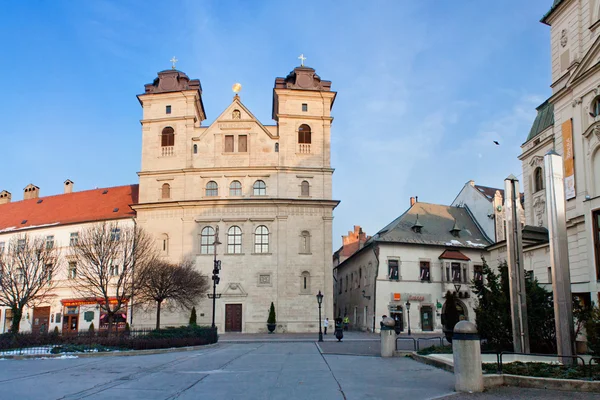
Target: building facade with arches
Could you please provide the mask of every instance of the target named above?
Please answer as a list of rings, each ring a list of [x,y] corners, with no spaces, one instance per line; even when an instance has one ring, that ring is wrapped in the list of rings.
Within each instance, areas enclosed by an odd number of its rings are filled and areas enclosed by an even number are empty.
[[[286,78],[276,78],[273,90],[273,125],[265,125],[258,121],[235,93],[232,101],[212,123],[207,124],[200,81],[191,79],[182,72],[174,69],[159,72],[154,82],[145,86],[145,93],[137,96],[143,109],[142,128],[142,163],[139,175],[139,203],[133,206],[137,214],[137,222],[158,238],[165,257],[173,261],[193,259],[197,268],[208,276],[212,274],[216,235],[221,243],[216,246],[217,257],[222,263],[215,320],[220,332],[264,332],[271,302],[275,305],[278,331],[313,332],[318,328],[318,309],[315,294],[323,292],[323,316],[333,317],[333,288],[330,259],[332,250],[332,213],[338,202],[332,199],[332,168],[330,162],[331,111],[336,95],[331,89],[331,82],[322,80],[311,67],[296,67]],[[199,324],[210,324],[212,301],[205,299],[197,307]],[[161,318],[166,325],[185,324],[189,316],[189,311],[169,313]],[[145,325],[144,316],[135,317],[138,324]]]

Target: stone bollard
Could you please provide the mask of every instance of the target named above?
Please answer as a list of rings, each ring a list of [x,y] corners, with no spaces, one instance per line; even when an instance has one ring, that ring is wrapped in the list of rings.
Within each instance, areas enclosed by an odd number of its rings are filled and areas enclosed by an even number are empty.
[[[381,336],[381,357],[393,357],[396,346],[396,334],[394,329],[395,321],[391,318],[387,317],[382,320],[383,323],[380,334]]]
[[[482,392],[484,388],[483,384],[482,365],[480,342],[475,324],[469,321],[461,321],[455,325],[452,342],[453,352],[455,383],[455,390],[458,392]]]

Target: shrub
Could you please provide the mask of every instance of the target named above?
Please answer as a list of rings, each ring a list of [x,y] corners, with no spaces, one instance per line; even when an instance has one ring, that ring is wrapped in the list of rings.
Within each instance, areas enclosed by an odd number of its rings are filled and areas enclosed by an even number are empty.
[[[192,326],[196,326],[197,324],[197,316],[195,307],[192,307],[191,314],[189,320],[189,325]]]
[[[268,324],[276,324],[276,315],[274,305],[272,301],[271,304],[269,314],[267,321]]]
[[[94,334],[95,330],[94,323],[92,322],[89,327],[88,330],[88,331],[90,334]]]

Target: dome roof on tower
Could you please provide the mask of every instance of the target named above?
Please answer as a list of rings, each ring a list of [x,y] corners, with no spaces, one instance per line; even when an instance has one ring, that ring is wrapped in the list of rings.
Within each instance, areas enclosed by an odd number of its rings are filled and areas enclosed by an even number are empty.
[[[145,93],[160,93],[175,92],[187,90],[198,90],[201,95],[202,91],[200,81],[197,79],[191,80],[184,72],[173,69],[159,71],[158,77],[154,79],[153,83],[145,85]]]
[[[275,89],[295,89],[308,90],[331,91],[331,81],[324,81],[317,75],[315,70],[312,68],[304,66],[298,66],[288,74],[286,78],[276,78],[275,83]]]

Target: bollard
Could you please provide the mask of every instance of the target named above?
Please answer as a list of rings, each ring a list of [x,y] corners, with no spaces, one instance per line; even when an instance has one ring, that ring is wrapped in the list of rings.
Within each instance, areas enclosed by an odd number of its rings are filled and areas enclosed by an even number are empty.
[[[383,322],[380,333],[381,337],[381,357],[393,357],[395,349],[396,343],[396,334],[394,328],[395,322],[393,318],[385,317],[382,322]]]
[[[482,392],[484,388],[483,384],[481,350],[479,338],[475,324],[469,321],[461,321],[455,325],[452,343],[453,351],[455,382],[455,390],[458,392]]]

